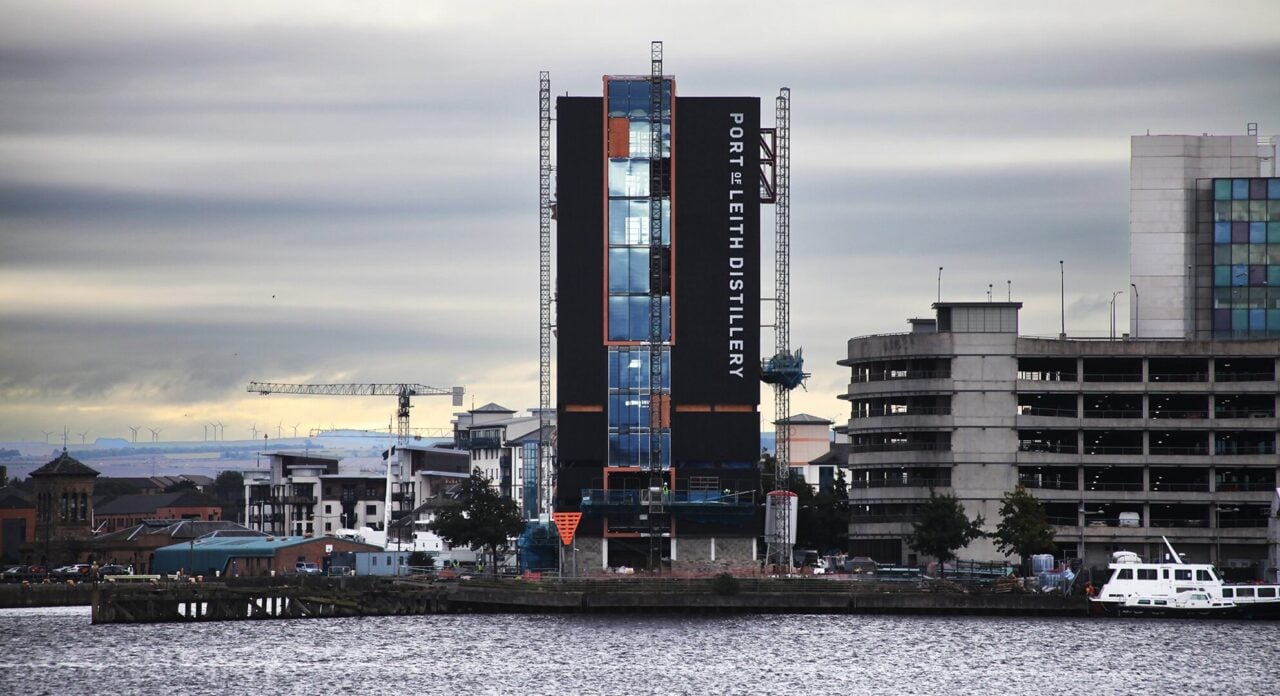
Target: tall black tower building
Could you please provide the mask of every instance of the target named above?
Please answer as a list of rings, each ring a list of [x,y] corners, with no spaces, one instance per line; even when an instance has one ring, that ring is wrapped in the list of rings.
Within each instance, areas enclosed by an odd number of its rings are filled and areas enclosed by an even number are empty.
[[[705,569],[747,566],[755,562],[759,531],[760,247],[761,164],[760,99],[752,97],[681,97],[671,76],[605,76],[602,97],[561,97],[556,100],[557,148],[557,447],[556,510],[584,512],[576,543],[583,571],[618,566]]]

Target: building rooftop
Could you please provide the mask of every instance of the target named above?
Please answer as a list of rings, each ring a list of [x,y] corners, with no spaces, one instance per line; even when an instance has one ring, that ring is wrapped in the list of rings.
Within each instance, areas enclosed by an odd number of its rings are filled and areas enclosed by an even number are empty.
[[[788,417],[787,419],[779,421],[775,421],[774,425],[815,425],[819,424],[831,426],[834,422],[823,418],[804,413],[799,413]]]
[[[471,410],[467,413],[515,413],[515,411],[492,402]]]
[[[131,494],[118,496],[95,504],[95,515],[120,515],[153,513],[160,508],[167,507],[218,507],[217,502],[205,494],[191,489],[172,493],[152,494]]]
[[[70,456],[64,448],[60,456],[32,472],[29,476],[98,476],[100,473]]]

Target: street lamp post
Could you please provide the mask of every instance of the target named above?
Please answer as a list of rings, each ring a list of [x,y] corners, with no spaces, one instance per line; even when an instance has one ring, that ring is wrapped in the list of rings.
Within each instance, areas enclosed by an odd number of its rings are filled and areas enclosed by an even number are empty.
[[[1140,320],[1139,308],[1140,296],[1136,284],[1132,283],[1130,285],[1133,292],[1134,307],[1133,328],[1133,337],[1136,338],[1140,336],[1140,327],[1139,318]]]
[[[1115,339],[1116,328],[1115,305],[1116,298],[1119,294],[1123,294],[1123,291],[1113,291],[1110,306],[1111,315],[1110,328],[1110,339],[1113,340]]]

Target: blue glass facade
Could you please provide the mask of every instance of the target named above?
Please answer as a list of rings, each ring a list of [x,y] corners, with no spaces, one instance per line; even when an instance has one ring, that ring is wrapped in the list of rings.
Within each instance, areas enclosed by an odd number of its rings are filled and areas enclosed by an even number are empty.
[[[1280,336],[1280,178],[1219,178],[1212,181],[1213,266],[1212,281],[1213,303],[1213,334],[1215,338],[1255,338]]]
[[[606,193],[606,304],[605,341],[608,346],[608,462],[609,466],[646,467],[653,463],[665,468],[670,467],[670,361],[672,296],[670,283],[672,258],[671,199],[672,96],[674,85],[669,79],[663,81],[660,113],[652,113],[652,81],[640,77],[605,78]],[[653,329],[651,321],[655,297],[661,309],[662,372],[664,383],[655,390],[650,389],[650,343]],[[651,452],[651,434],[655,428],[659,431],[660,452],[656,461]],[[653,152],[654,127],[661,128],[661,151],[656,158]],[[658,394],[659,405],[650,404],[651,394]],[[655,224],[654,211],[660,212]]]

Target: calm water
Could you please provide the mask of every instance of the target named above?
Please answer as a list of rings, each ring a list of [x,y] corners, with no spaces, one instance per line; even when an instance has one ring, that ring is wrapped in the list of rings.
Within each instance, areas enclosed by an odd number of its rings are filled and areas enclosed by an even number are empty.
[[[957,694],[1280,694],[1280,623],[1202,622],[1083,619],[1017,619],[843,616],[651,617],[537,616],[441,616],[142,625],[91,626],[87,607],[0,611],[0,694],[397,693],[508,694]]]

